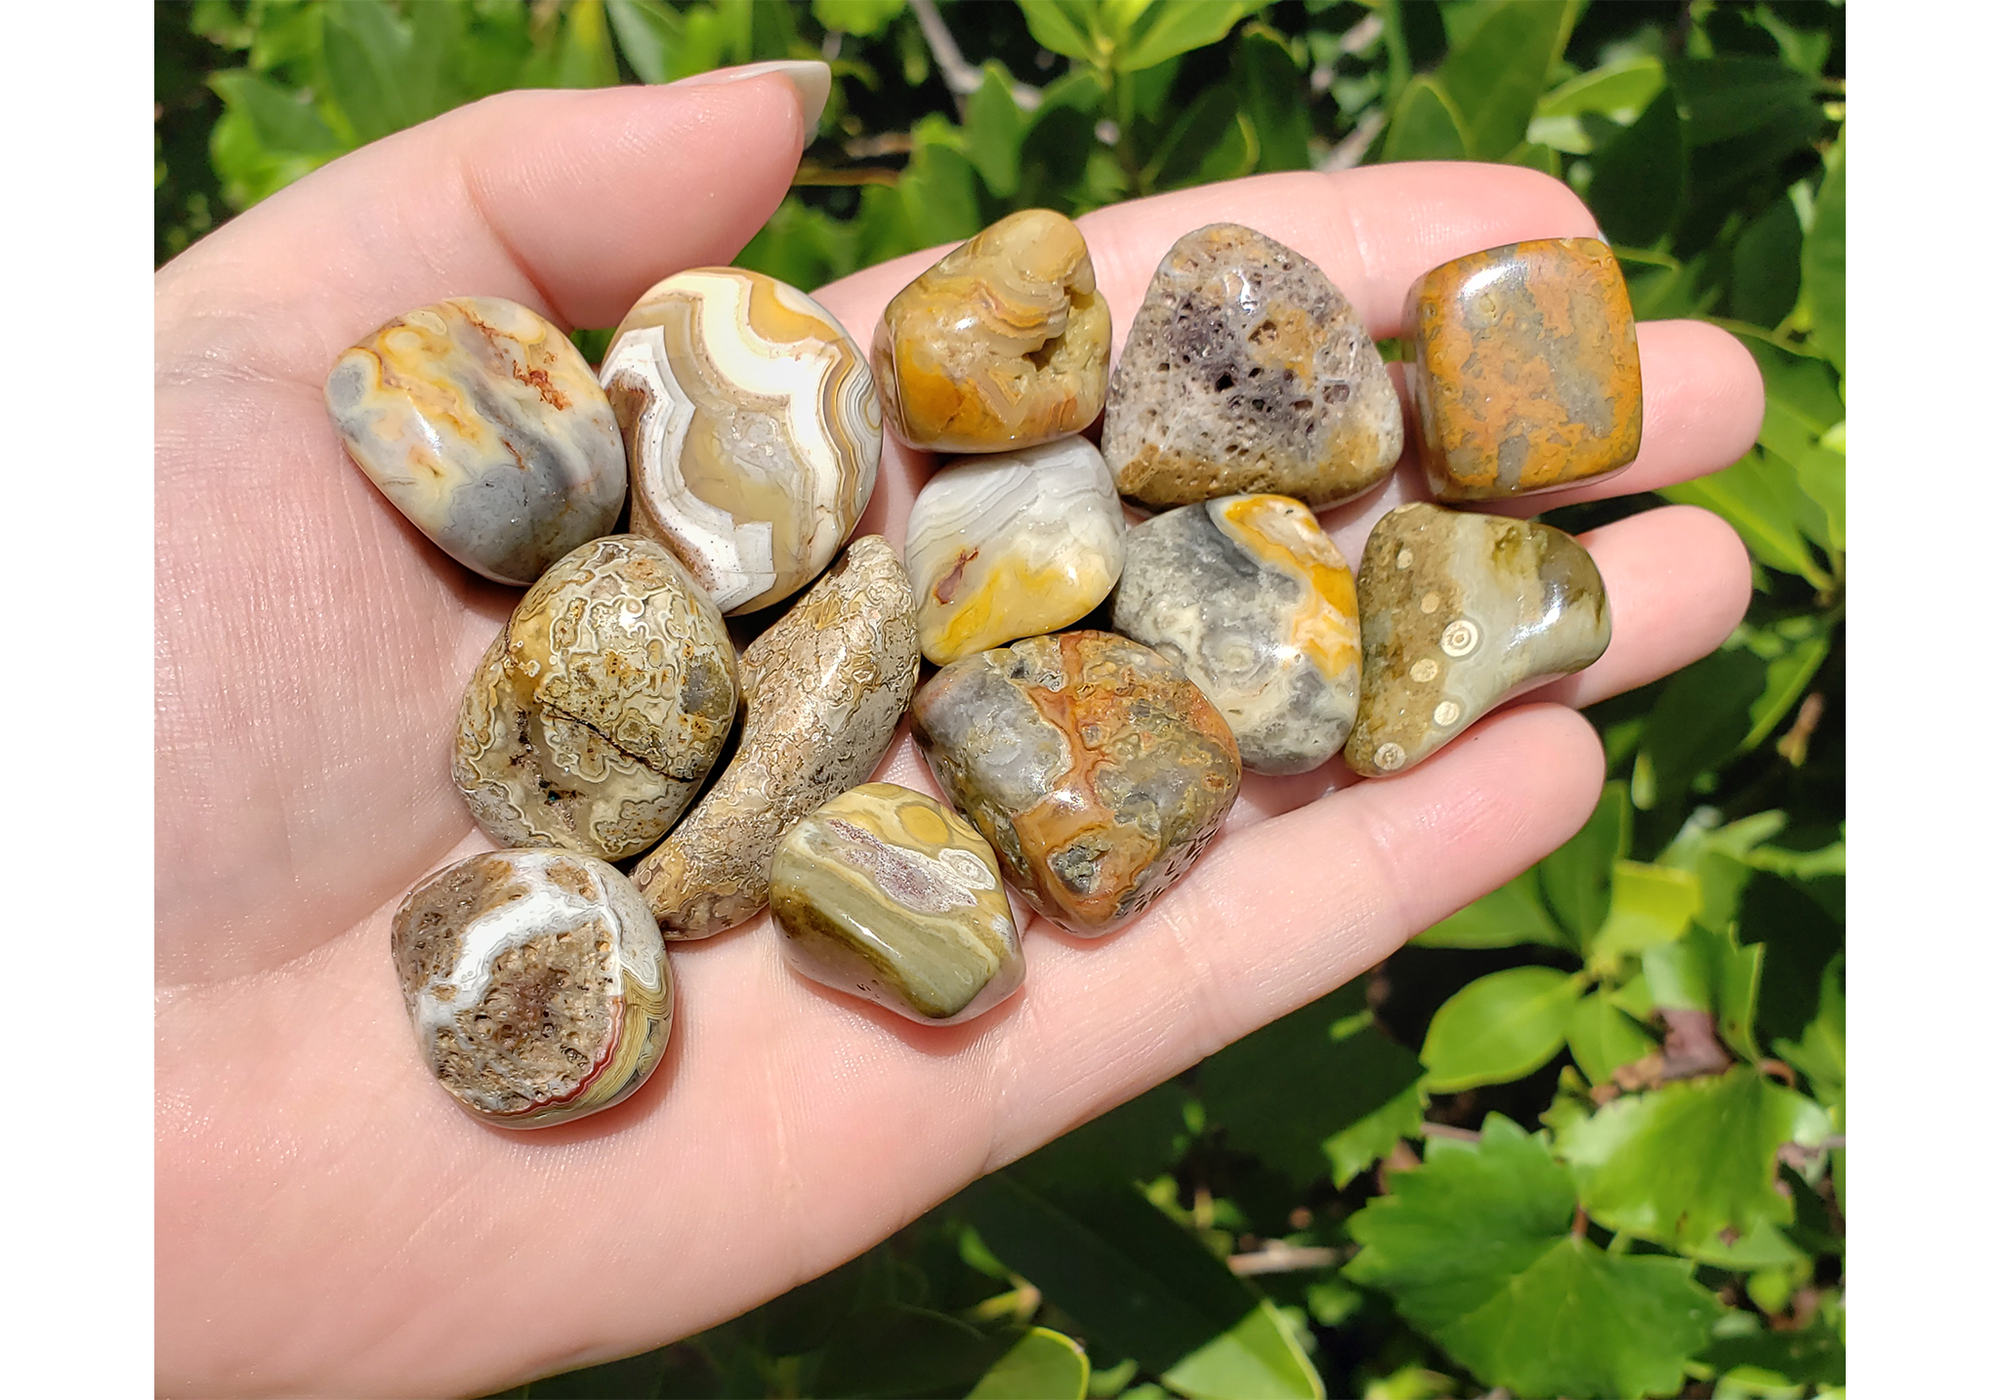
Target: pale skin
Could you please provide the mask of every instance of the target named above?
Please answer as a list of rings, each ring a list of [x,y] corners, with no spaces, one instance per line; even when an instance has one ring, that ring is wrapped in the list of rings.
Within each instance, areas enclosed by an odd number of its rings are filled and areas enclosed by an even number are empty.
[[[389,917],[411,884],[453,859],[486,848],[448,776],[448,734],[464,684],[519,592],[482,581],[427,543],[343,455],[320,394],[338,352],[396,314],[449,295],[509,296],[567,326],[609,326],[660,276],[730,259],[783,198],[805,134],[794,88],[774,74],[725,85],[502,95],[357,151],[253,209],[163,269],[156,280],[157,632],[156,1370],[164,1394],[474,1394],[658,1345],[730,1317],[846,1260],[970,1182],[1361,973],[1428,925],[1509,879],[1575,832],[1597,799],[1604,761],[1579,707],[1662,676],[1713,649],[1744,611],[1750,579],[1743,548],[1721,520],[1692,508],[1661,508],[1584,536],[1609,589],[1616,636],[1598,664],[1517,701],[1408,774],[1360,783],[1339,764],[1290,779],[1248,778],[1223,836],[1184,882],[1126,931],[1088,944],[1031,920],[1024,993],[962,1028],[919,1029],[792,974],[766,918],[671,953],[680,988],[673,1043],[657,1075],[626,1104],[577,1124],[518,1135],[476,1124],[431,1081],[417,1053],[389,958]],[[1219,219],[1249,224],[1312,258],[1349,295],[1376,336],[1393,335],[1410,281],[1450,257],[1524,238],[1595,234],[1587,209],[1560,183],[1518,168],[1408,165],[1244,180],[1123,204],[1081,220],[1120,337],[1160,257],[1179,234]],[[1763,407],[1755,365],[1728,334],[1697,322],[1643,324],[1644,450],[1625,474],[1514,512],[1678,482],[1728,465],[1754,440]],[[816,292],[865,347],[883,304],[936,255],[919,253]],[[891,442],[862,529],[899,543],[912,495],[934,463]],[[1387,487],[1323,517],[1350,561],[1381,512],[1424,491],[1408,456]],[[936,792],[905,736],[877,776]]]

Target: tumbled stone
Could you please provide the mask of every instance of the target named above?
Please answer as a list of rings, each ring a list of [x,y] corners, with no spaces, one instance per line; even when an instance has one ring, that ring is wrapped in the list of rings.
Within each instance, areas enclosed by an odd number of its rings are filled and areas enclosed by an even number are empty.
[[[1174,663],[1134,641],[1105,632],[1081,630],[1027,639],[955,662],[939,671],[920,691],[911,707],[912,731],[943,791],[997,851],[1005,875],[1034,909],[1074,934],[1100,936],[1138,914],[1189,869],[1218,829],[1238,791],[1241,773],[1237,747],[1222,716]]]
[[[572,853],[516,850],[473,855],[427,877],[408,894],[391,922],[391,951],[420,1052],[434,1076],[461,1106],[483,1122],[507,1128],[534,1128],[570,1121],[612,1106],[639,1088],[659,1063],[673,1026],[674,979],[658,929],[639,895],[616,869],[600,860]]]
[[[1433,494],[1444,500],[1469,501],[1516,496],[1563,486],[1614,471],[1635,459],[1640,445],[1642,396],[1636,329],[1627,289],[1614,253],[1595,238],[1530,240],[1460,258],[1424,274],[1411,288],[1404,319],[1410,346],[1410,380],[1421,437],[1421,456]]]
[[[671,835],[639,863],[632,876],[669,940],[706,938],[751,918],[766,906],[771,855],[787,828],[827,799],[868,779],[887,749],[916,684],[919,656],[911,588],[903,566],[881,536],[857,537],[827,573],[744,651],[738,666],[745,713],[739,747],[726,770]]]
[[[1219,223],[1190,232],[1173,244],[1154,275],[1112,375],[1101,447],[1122,495],[1155,510],[1240,493],[1279,493],[1318,507],[1359,495],[1387,476],[1402,452],[1402,407],[1381,358],[1354,308],[1322,271],[1303,256],[1249,228]]]
[[[920,639],[925,656],[939,666],[1022,637],[1055,631],[1081,619],[1108,595],[1122,568],[1124,515],[1101,455],[1085,439],[1073,437],[1005,454],[960,459],[932,476],[912,503],[904,553],[917,597]]]
[[[1242,495],[1173,509],[1128,531],[1126,569],[1114,596],[1113,626],[1178,663],[1225,717],[1237,741],[1245,769],[1266,774],[1298,773],[1318,767],[1339,751],[1355,719],[1360,677],[1359,627],[1353,574],[1310,510],[1294,499],[1273,495]]]
[[[964,819],[924,794],[889,783],[869,783],[832,798],[790,828],[772,858],[770,902],[790,962],[804,975],[829,987],[865,998],[922,1024],[952,1024],[973,1018],[1018,990],[1026,969],[993,849]]]
[[[554,846],[616,861],[657,843],[686,806],[719,756],[737,712],[736,657],[718,610],[664,546],[637,536],[620,534],[591,541],[554,564],[526,594],[479,664],[460,706],[452,774],[483,832],[508,846]]]
[[[1574,538],[1546,525],[1413,503],[1394,509],[1377,522],[1365,546],[1358,578],[1363,664],[1359,714],[1346,746],[1346,761],[1358,774],[1378,776],[1411,767],[1439,749],[1519,687],[1580,670],[1595,661],[1610,643],[1611,622],[1602,580],[1588,552]]]
[[[871,353],[889,427],[910,446],[948,452],[1000,451],[1044,442],[1086,428],[1103,408],[1111,335],[1110,319],[1081,232],[1071,221],[1052,211],[1033,209],[1009,214],[948,254],[890,300],[875,335]]]
[[[626,442],[632,470],[632,529],[672,548],[726,615],[756,610],[788,597],[816,577],[847,539],[873,493],[881,447],[881,412],[873,380],[861,351],[835,319],[804,293],[763,274],[726,266],[677,272],[645,292],[616,328],[600,374]]]
[[[487,578],[514,585],[531,584],[554,560],[614,527],[626,494],[626,461],[611,408],[586,361],[561,331],[530,309],[500,298],[458,297],[420,308],[389,322],[338,358],[323,391],[333,425],[354,461],[394,505],[448,555]]]

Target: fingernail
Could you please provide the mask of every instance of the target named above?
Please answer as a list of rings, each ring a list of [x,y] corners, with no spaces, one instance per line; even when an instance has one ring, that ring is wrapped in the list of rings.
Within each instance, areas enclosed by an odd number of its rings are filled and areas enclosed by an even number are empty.
[[[791,83],[798,97],[802,112],[807,143],[811,142],[830,93],[831,73],[827,63],[817,60],[772,60],[702,73],[678,81],[671,86],[684,87],[727,84],[772,74],[782,75]]]

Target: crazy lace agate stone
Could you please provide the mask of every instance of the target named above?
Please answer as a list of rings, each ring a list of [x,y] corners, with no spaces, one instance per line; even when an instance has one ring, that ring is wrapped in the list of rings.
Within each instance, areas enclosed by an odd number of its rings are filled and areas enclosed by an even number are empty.
[[[333,425],[354,461],[396,507],[448,555],[491,580],[518,585],[532,583],[554,560],[614,527],[626,494],[626,464],[616,421],[589,365],[561,331],[530,309],[500,298],[460,297],[419,308],[388,323],[339,357],[323,391]]]
[[[1284,494],[1318,507],[1353,497],[1375,485],[1392,469],[1403,448],[1402,407],[1382,361],[1355,309],[1322,271],[1302,255],[1244,226],[1217,223],[1182,236],[1162,260],[1137,313],[1111,381],[1101,448],[1122,496],[1155,510],[1244,492]]]
[[[434,1076],[461,1106],[483,1122],[507,1128],[535,1128],[573,1120],[610,1107],[637,1090],[658,1065],[670,1037],[675,983],[659,932],[639,895],[616,869],[600,860],[570,853],[516,850],[473,855],[429,876],[411,891],[392,920],[391,953],[421,1053]]]
[[[912,732],[947,797],[996,849],[1005,875],[1034,909],[1074,934],[1098,937],[1137,915],[1187,871],[1219,828],[1241,785],[1237,746],[1223,717],[1174,663],[1134,641],[1105,632],[1081,630],[1027,639],[955,662],[936,673],[911,706]]]
[[[594,540],[559,561],[527,592],[479,664],[460,707],[452,774],[482,831],[507,846],[555,846],[616,861],[657,843],[686,806],[719,755],[737,713],[736,657],[717,609],[663,545],[623,534]]]
[[[1404,770],[1432,754],[1521,686],[1581,670],[1601,656],[1611,640],[1611,621],[1602,580],[1588,552],[1575,539],[1549,526],[1413,503],[1394,509],[1377,522],[1364,549],[1358,580],[1364,662],[1359,716],[1346,746],[1346,762],[1358,773],[1372,777]]]
[[[1406,308],[1406,330],[1411,346],[1410,380],[1421,434],[1421,455],[1432,492],[1442,500],[1473,501],[1529,494],[1601,476],[1634,461],[1640,446],[1642,403],[1639,352],[1629,295],[1614,253],[1597,239],[1537,239],[1477,253],[1434,269],[1413,284]]]
[[[725,614],[753,611],[786,598],[816,577],[849,536],[874,489],[881,447],[881,412],[871,375],[859,348],[831,315],[803,293],[761,273],[716,266],[677,273],[650,288],[616,328],[600,374],[628,448],[633,477],[632,530],[671,547]]]
[[[738,666],[745,712],[740,745],[726,770],[672,834],[638,864],[632,877],[669,940],[709,937],[755,916],[767,903],[771,855],[787,828],[827,799],[868,779],[887,749],[916,684],[919,659],[912,592],[903,566],[880,535],[857,538],[828,572],[745,650]]]
[[[1244,768],[1264,774],[1292,774],[1316,768],[1339,752],[1355,720],[1362,658],[1354,578],[1343,557],[1303,503],[1278,495],[1242,495],[1174,509],[1129,530],[1126,569],[1114,599],[1113,626],[1179,664],[1225,717],[1238,743]]]
[[[790,963],[806,976],[842,992],[857,995],[922,1024],[952,1024],[976,1017],[1020,988],[1025,972],[1020,943],[992,848],[967,822],[926,795],[892,784],[871,782],[829,800],[792,827],[773,854],[770,904]]]
[[[993,224],[947,255],[890,300],[874,337],[872,355],[888,425],[913,447],[950,452],[987,452],[1029,446],[1080,431],[1094,421],[1103,406],[1112,327],[1081,232],[1071,221],[1049,210],[1023,210]]]
[[[1009,453],[961,459],[936,473],[921,489],[910,511],[904,553],[918,601],[918,623],[924,655],[939,666],[1025,636],[1055,631],[1081,619],[1109,594],[1123,567],[1124,516],[1108,471],[1096,449],[1078,436]]]

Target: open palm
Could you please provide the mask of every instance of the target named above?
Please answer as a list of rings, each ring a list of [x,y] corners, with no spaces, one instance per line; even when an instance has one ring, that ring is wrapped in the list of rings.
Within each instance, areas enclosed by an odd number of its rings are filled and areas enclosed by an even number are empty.
[[[1510,878],[1572,834],[1596,801],[1602,751],[1575,707],[1654,679],[1711,650],[1743,611],[1748,565],[1732,532],[1700,510],[1666,507],[1586,536],[1610,594],[1616,637],[1600,662],[1491,718],[1411,773],[1356,785],[1338,763],[1299,778],[1248,778],[1226,830],[1189,877],[1128,930],[1090,944],[1035,919],[1025,929],[1026,991],[972,1025],[926,1029],[825,991],[787,969],[767,918],[672,953],[680,990],[673,1044],[654,1079],[616,1111],[526,1135],[478,1125],[430,1082],[410,1032],[388,953],[388,916],[416,879],[485,846],[447,773],[450,728],[465,680],[518,594],[475,578],[425,541],[344,457],[321,403],[323,378],[340,351],[398,312],[451,294],[505,295],[568,325],[610,325],[658,277],[732,257],[781,200],[803,144],[798,98],[780,76],[731,83],[495,97],[359,151],[272,198],[175,261],[157,277],[157,1370],[167,1393],[471,1393],[653,1346],[731,1316],[852,1256],[965,1184],[1353,977],[1429,924]],[[1410,281],[1450,257],[1523,238],[1594,234],[1586,208],[1557,181],[1508,167],[1411,165],[1247,179],[1108,208],[1081,221],[1119,332],[1176,236],[1220,219],[1250,225],[1313,259],[1354,301],[1375,336],[1393,334]],[[1626,474],[1532,506],[1655,487],[1726,466],[1754,437],[1762,406],[1754,363],[1724,332],[1687,322],[1642,325],[1646,447]],[[884,302],[931,259],[920,255],[868,270],[815,294],[864,346]],[[933,463],[891,442],[862,530],[900,544],[910,501]],[[1380,513],[1424,489],[1408,461],[1385,487],[1325,518],[1350,561]],[[936,791],[904,737],[880,776]]]

